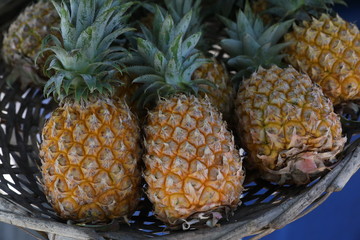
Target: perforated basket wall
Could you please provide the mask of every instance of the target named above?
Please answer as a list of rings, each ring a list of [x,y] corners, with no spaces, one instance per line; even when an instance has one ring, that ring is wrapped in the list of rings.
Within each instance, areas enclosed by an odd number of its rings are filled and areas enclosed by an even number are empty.
[[[31,88],[25,91],[19,90],[17,86],[9,87],[0,80],[0,117],[1,121],[0,136],[0,196],[3,200],[0,205],[0,220],[14,225],[61,236],[73,237],[79,239],[100,239],[106,237],[113,239],[120,239],[126,235],[126,239],[139,239],[153,237],[171,239],[181,239],[185,237],[191,239],[199,238],[218,239],[238,239],[245,236],[254,235],[258,238],[271,232],[275,229],[280,228],[309,212],[323,201],[333,192],[341,189],[359,167],[359,140],[348,141],[346,149],[340,156],[338,165],[324,176],[303,187],[287,186],[278,186],[265,181],[257,180],[247,184],[241,200],[242,204],[232,217],[227,221],[220,222],[220,227],[200,229],[193,229],[189,231],[171,231],[161,222],[153,216],[151,204],[145,197],[130,220],[130,225],[115,222],[107,226],[81,227],[68,224],[59,219],[47,202],[38,180],[39,170],[38,144],[40,140],[40,130],[45,120],[56,106],[50,99],[44,99],[42,92],[36,88]],[[355,128],[348,127],[348,137],[350,140]],[[12,210],[1,206],[10,202],[13,206]],[[353,117],[357,118],[359,113],[352,111]]]

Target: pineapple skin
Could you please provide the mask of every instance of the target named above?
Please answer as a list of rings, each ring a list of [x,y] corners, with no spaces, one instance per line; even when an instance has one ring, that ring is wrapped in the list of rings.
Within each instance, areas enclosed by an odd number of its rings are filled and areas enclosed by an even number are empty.
[[[36,67],[34,62],[36,55],[41,49],[42,39],[52,32],[51,28],[59,26],[60,19],[51,1],[40,1],[27,7],[23,11],[10,26],[4,37],[3,42],[2,52],[5,62],[11,66],[15,66],[19,64],[27,64],[29,68],[34,70],[39,76],[44,76],[42,69],[45,63],[48,54],[44,53],[44,56],[38,58],[37,65]]]
[[[77,103],[68,102],[57,108],[44,126],[42,134],[43,141],[41,145],[40,154],[42,161],[41,169],[43,178],[44,191],[49,201],[61,218],[74,220],[78,222],[105,222],[111,219],[130,216],[137,206],[141,193],[140,184],[141,176],[138,164],[141,156],[140,135],[136,119],[127,106],[122,101],[96,99],[84,106]]]
[[[300,25],[293,24],[293,31],[284,36],[285,42],[289,42],[292,44],[284,51],[287,55],[286,60],[297,69],[308,74],[313,81],[320,85],[324,92],[331,100],[335,104],[360,98],[360,37],[358,28],[355,25],[345,21],[339,16],[334,17],[324,14],[318,19],[313,18],[312,21],[305,21]]]
[[[305,74],[301,74],[292,67],[284,69],[274,66],[267,70],[261,68],[256,72],[240,86],[235,103],[236,114],[238,121],[238,133],[241,137],[242,145],[248,153],[245,163],[249,169],[257,171],[263,179],[281,184],[295,184],[299,185],[308,183],[336,161],[335,156],[343,149],[346,139],[342,137],[342,130],[339,118],[333,111],[333,106],[330,100],[324,96],[320,88]]]
[[[148,185],[147,194],[154,207],[154,212],[159,219],[171,226],[175,226],[181,223],[190,216],[200,212],[210,212],[221,207],[227,207],[234,211],[240,201],[240,195],[243,189],[242,185],[244,176],[241,159],[238,152],[235,148],[233,136],[226,128],[226,123],[221,119],[221,115],[212,106],[208,99],[203,98],[199,99],[193,96],[188,96],[180,94],[166,100],[160,100],[156,108],[148,113],[148,121],[144,130],[145,134],[145,144],[146,153],[143,158],[145,163],[144,177]]]
[[[200,66],[193,74],[192,79],[206,79],[217,86],[213,87],[206,85],[201,87],[207,90],[207,95],[212,105],[216,107],[223,115],[226,120],[230,119],[231,114],[233,109],[233,100],[235,95],[230,79],[229,74],[226,68],[222,62],[220,62],[214,58],[211,58],[211,61]],[[206,94],[202,93],[201,95],[203,96]]]

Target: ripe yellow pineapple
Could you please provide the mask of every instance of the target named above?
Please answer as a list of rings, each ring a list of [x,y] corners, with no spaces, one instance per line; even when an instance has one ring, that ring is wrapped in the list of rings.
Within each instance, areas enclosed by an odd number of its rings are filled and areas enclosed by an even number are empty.
[[[278,44],[279,39],[286,33],[291,24],[289,21],[265,27],[260,23],[260,19],[255,16],[247,5],[244,12],[239,11],[237,22],[226,21],[230,39],[225,39],[221,43],[231,56],[228,63],[238,70],[237,79],[247,76],[240,84],[235,103],[235,110],[238,124],[237,131],[242,145],[248,153],[246,160],[247,166],[259,173],[262,178],[271,181],[281,184],[306,184],[336,162],[336,156],[343,148],[346,139],[342,137],[342,130],[339,118],[333,111],[333,106],[330,100],[326,97],[318,86],[311,81],[308,75],[299,73],[291,66],[281,68],[275,65],[280,65],[282,56],[280,52],[287,44]],[[238,49],[235,55],[232,49]]]
[[[45,77],[42,70],[48,55],[45,51],[44,56],[39,58],[35,66],[34,60],[41,47],[43,38],[51,33],[51,28],[59,26],[60,19],[51,2],[46,0],[40,0],[38,2],[28,6],[23,11],[10,26],[3,39],[2,52],[5,62],[13,68],[13,74],[11,81],[12,81],[20,75],[20,80],[23,87],[25,87],[30,84],[42,84]]]
[[[256,168],[265,179],[283,184],[284,183],[306,184],[329,166],[336,162],[335,156],[341,151],[345,143],[345,138],[342,138],[341,124],[338,116],[334,113],[332,104],[328,98],[324,96],[320,88],[314,84],[307,75],[298,73],[292,66],[284,69],[274,66],[269,69],[260,69],[248,79],[241,84],[235,104],[239,127],[239,134],[242,138],[242,143],[250,155],[248,163],[250,168]]]
[[[324,14],[322,14],[320,18],[309,21],[303,21],[301,25],[294,24],[293,31],[285,35],[285,41],[293,43],[283,52],[288,53],[287,61],[298,69],[309,74],[312,80],[321,86],[324,92],[332,101],[335,104],[345,101],[352,100],[360,98],[360,53],[358,49],[360,46],[360,38],[359,29],[353,24],[347,22],[338,16],[334,17]]]
[[[112,85],[117,73],[115,64],[121,60],[126,53],[112,44],[117,37],[128,30],[124,25],[125,14],[131,3],[124,4],[119,1],[81,0],[72,2],[62,1],[61,5],[53,2],[61,18],[61,40],[56,41],[57,45],[44,49],[54,51],[53,61],[50,67],[54,74],[45,85],[44,91],[47,96],[51,94],[61,103],[46,123],[42,132],[43,141],[40,147],[40,156],[42,160],[42,165],[41,169],[45,193],[50,203],[62,218],[86,223],[105,222],[110,219],[130,216],[135,209],[141,193],[140,185],[141,177],[138,167],[141,152],[139,128],[135,117],[126,105],[125,100],[117,99],[112,97],[114,90]]]
[[[51,118],[45,125],[42,133],[43,139],[41,147],[41,156],[43,160],[42,171],[46,195],[49,201],[62,218],[88,222],[89,221],[100,221],[129,215],[136,208],[140,193],[140,175],[137,164],[140,157],[139,136],[139,131],[136,119],[129,110],[125,102],[114,100],[106,100],[95,98],[84,105],[67,101],[54,111]]]
[[[200,38],[200,32],[189,36],[186,32],[192,16],[191,12],[185,15],[178,25],[174,24],[171,16],[157,11],[154,25],[163,31],[154,30],[146,35],[146,39],[138,38],[138,49],[133,55],[138,55],[145,59],[145,64],[141,62],[132,69],[139,75],[133,82],[144,83],[140,89],[143,93],[140,102],[157,102],[155,106],[148,114],[144,129],[145,135],[145,154],[143,158],[145,165],[144,177],[147,183],[147,194],[154,207],[155,215],[169,226],[177,226],[185,222],[190,224],[205,219],[210,226],[214,225],[218,219],[235,209],[239,203],[242,190],[243,175],[242,162],[238,151],[235,147],[233,136],[222,119],[221,115],[212,105],[207,98],[198,98],[193,95],[202,90],[201,86],[205,80],[191,79],[193,72],[200,66],[204,64],[205,59],[201,58],[202,54],[194,49]],[[160,41],[155,43],[151,40]]]
[[[284,36],[286,42],[291,44],[284,51],[287,56],[286,61],[300,71],[305,72],[310,76],[313,81],[320,85],[324,92],[331,100],[335,104],[360,98],[360,75],[359,65],[360,53],[358,49],[360,45],[360,39],[359,30],[354,24],[347,22],[337,15],[328,13],[332,11],[327,6],[336,3],[345,3],[341,0],[325,0],[303,1],[299,0],[293,1],[294,5],[284,4],[285,0],[280,1],[273,1],[272,7],[277,10],[277,14],[290,13],[282,17],[293,18],[297,20],[290,32]],[[303,16],[308,16],[304,20]]]

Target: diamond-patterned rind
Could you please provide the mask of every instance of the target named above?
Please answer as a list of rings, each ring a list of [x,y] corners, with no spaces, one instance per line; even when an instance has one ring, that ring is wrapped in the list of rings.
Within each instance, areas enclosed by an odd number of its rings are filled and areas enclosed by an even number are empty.
[[[34,68],[34,62],[36,55],[41,49],[43,39],[49,34],[55,32],[50,29],[58,26],[60,22],[60,19],[51,1],[40,1],[27,7],[10,26],[8,31],[4,37],[2,49],[3,56],[6,63],[12,66],[21,63],[23,64],[28,61],[29,66]],[[36,72],[41,76],[43,76],[42,68],[49,53],[44,53],[44,57],[40,56],[37,61],[37,65]]]
[[[341,136],[342,132],[339,118],[333,111],[333,106],[329,99],[324,96],[321,90],[317,85],[312,83],[307,75],[298,73],[295,69],[291,67],[284,69],[275,66],[267,70],[261,68],[240,86],[235,105],[238,122],[238,132],[244,147],[249,153],[247,160],[249,167],[259,170],[264,179],[277,182],[282,184],[287,183],[305,184],[309,182],[312,175],[316,175],[325,169],[342,149],[346,140]]]
[[[292,44],[284,51],[287,55],[287,61],[296,68],[308,74],[310,78],[321,86],[325,94],[331,99],[334,104],[349,100],[360,99],[360,37],[358,28],[353,24],[344,21],[341,17],[337,16],[333,18],[324,14],[318,19],[314,19],[311,21],[305,21],[299,25],[294,24],[293,31],[285,35],[285,41]]]
[[[199,99],[182,95],[178,95],[168,100],[161,100],[153,111],[149,113],[148,120],[145,130],[146,137],[145,141],[146,153],[144,159],[146,167],[144,174],[145,179],[148,185],[147,194],[154,207],[154,211],[157,217],[166,223],[174,225],[187,218],[194,213],[210,211],[220,206],[228,206],[235,209],[240,200],[243,178],[242,164],[239,154],[234,145],[232,133],[226,129],[226,125],[221,116],[211,105],[207,99]]]
[[[55,110],[43,130],[43,141],[41,145],[42,171],[45,192],[49,201],[60,216],[65,219],[70,219],[82,222],[99,222],[120,217],[128,216],[135,210],[141,193],[140,184],[141,179],[138,163],[141,152],[139,140],[140,134],[136,119],[125,104],[114,101],[97,100],[85,107],[75,103],[67,103]]]

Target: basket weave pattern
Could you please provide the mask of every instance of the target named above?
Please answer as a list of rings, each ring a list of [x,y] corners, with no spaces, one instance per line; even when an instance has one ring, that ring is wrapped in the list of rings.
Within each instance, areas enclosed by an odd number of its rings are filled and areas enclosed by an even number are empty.
[[[41,91],[33,87],[25,91],[18,90],[17,86],[9,87],[3,83],[0,87],[0,117],[1,121],[0,140],[0,221],[50,234],[71,237],[78,239],[101,239],[105,238],[120,239],[126,235],[126,239],[141,239],[151,237],[171,239],[193,239],[197,238],[220,239],[237,239],[254,234],[254,239],[258,239],[284,226],[311,211],[324,201],[331,193],[341,190],[348,180],[360,168],[360,154],[359,140],[348,143],[346,148],[339,158],[339,163],[323,177],[315,180],[307,186],[302,187],[286,186],[278,186],[262,180],[256,180],[246,185],[242,198],[242,204],[229,220],[220,222],[221,227],[211,229],[207,228],[194,231],[173,231],[166,229],[165,225],[153,216],[152,207],[147,198],[143,198],[137,210],[130,220],[130,225],[114,222],[106,226],[81,227],[72,225],[59,219],[47,202],[42,190],[39,178],[40,174],[39,169],[38,145],[40,141],[40,129],[50,113],[56,106],[50,99],[44,99]],[[349,140],[352,134],[348,132]]]

